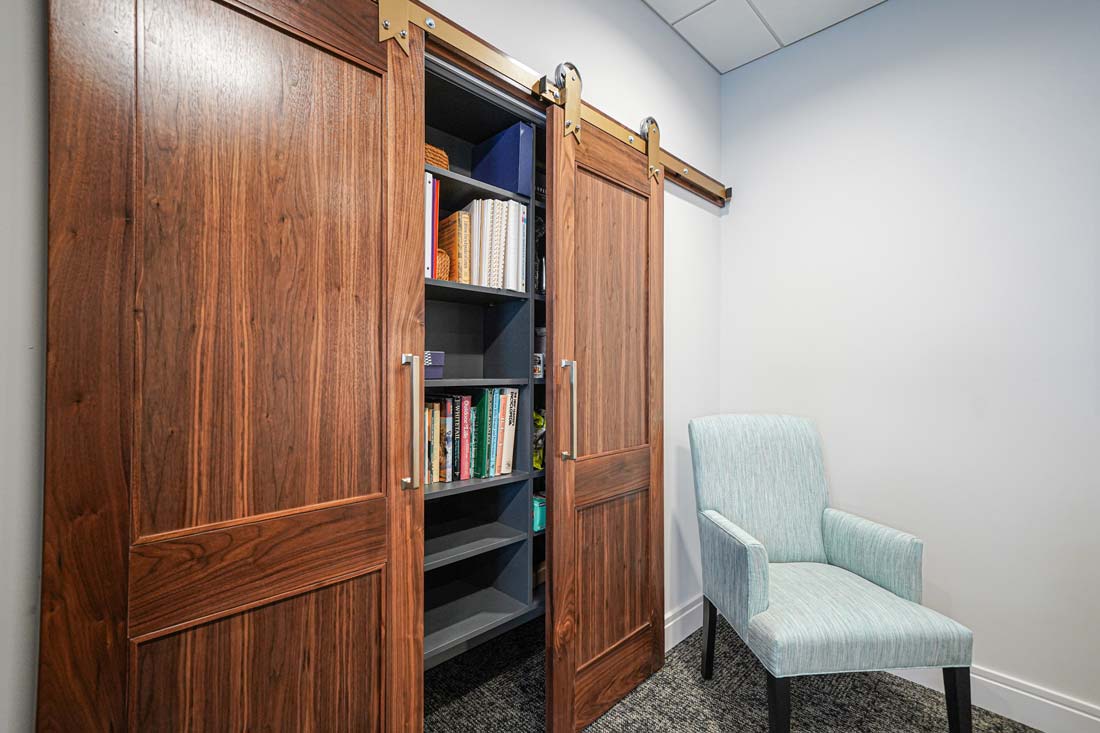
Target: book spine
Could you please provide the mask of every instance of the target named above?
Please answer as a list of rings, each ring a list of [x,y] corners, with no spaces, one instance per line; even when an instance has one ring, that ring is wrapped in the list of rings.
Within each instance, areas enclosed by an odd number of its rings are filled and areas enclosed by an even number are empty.
[[[503,455],[501,473],[508,474],[512,472],[514,460],[515,439],[518,411],[518,389],[509,389],[509,396],[508,409],[505,427],[505,437],[503,445]]]
[[[431,422],[430,418],[431,414],[430,405],[426,404],[424,406],[423,430],[421,434],[425,437],[422,442],[423,456],[421,476],[424,483],[430,483],[430,448],[429,437]]]
[[[475,418],[476,431],[474,445],[475,450],[474,475],[480,478],[486,477],[486,459],[488,444],[488,437],[490,402],[489,390],[481,390],[479,394]]]
[[[460,458],[461,448],[461,397],[456,395],[452,398],[451,413],[452,426],[451,447],[451,458],[450,469],[452,476],[452,480],[456,481],[460,480],[461,470]]]
[[[460,480],[468,480],[470,476],[471,420],[471,398],[467,394],[461,397],[460,410],[460,462]]]
[[[441,464],[440,473],[442,482],[452,482],[452,463],[453,459],[452,452],[454,431],[453,412],[453,404],[451,398],[442,400],[441,407],[442,436],[441,445]]]
[[[425,203],[424,222],[425,226],[424,235],[424,250],[425,278],[431,278],[433,273],[432,267],[434,259],[434,251],[432,247],[432,218],[434,202],[433,198],[434,184],[434,177],[429,173],[425,173],[424,185],[425,199]]]
[[[527,228],[527,205],[521,205],[520,210],[520,238],[519,245],[520,249],[519,292],[527,292],[528,245]]]
[[[499,414],[500,402],[500,389],[496,388],[491,390],[492,394],[490,401],[490,406],[488,422],[489,422],[487,433],[488,440],[487,449],[487,461],[486,470],[489,477],[495,476]]]
[[[468,212],[462,212],[459,221],[458,271],[459,272],[458,281],[468,285],[471,281],[470,265],[471,261],[471,219]]]
[[[436,277],[437,270],[436,265],[436,252],[438,248],[439,199],[439,189],[440,181],[436,178],[433,182],[432,203],[433,210],[432,219],[432,276]]]
[[[506,429],[509,406],[511,399],[510,389],[502,389],[501,392],[499,413],[497,417],[497,433],[494,469],[497,476],[503,474],[504,443],[506,436]]]

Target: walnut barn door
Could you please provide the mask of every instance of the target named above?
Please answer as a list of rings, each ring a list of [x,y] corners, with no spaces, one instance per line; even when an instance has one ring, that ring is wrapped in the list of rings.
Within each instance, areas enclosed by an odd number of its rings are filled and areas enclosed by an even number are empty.
[[[549,489],[548,714],[551,731],[558,733],[583,728],[663,664],[664,645],[662,470],[662,252],[663,172],[651,176],[647,156],[592,125],[586,125],[579,139],[566,133],[563,109],[551,106],[547,123],[548,239],[548,322],[554,385],[550,405],[552,452],[548,453]]]
[[[410,392],[417,361],[401,357],[423,351],[421,270],[423,137],[423,36],[413,28],[410,54],[378,38],[377,5],[363,0],[50,0],[48,336],[44,545],[37,728],[52,731],[419,731],[422,712],[422,497],[410,475]]]

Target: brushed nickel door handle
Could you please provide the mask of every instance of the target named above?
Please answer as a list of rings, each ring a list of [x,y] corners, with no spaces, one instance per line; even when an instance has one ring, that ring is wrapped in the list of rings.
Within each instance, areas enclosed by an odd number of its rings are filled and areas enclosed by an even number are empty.
[[[420,377],[420,355],[404,353],[401,357],[401,364],[406,365],[411,365],[410,386],[411,384],[410,403],[411,432],[410,439],[410,460],[411,476],[400,479],[402,488],[408,490],[420,488],[421,483],[420,428],[423,417],[418,404],[421,396]]]
[[[570,450],[561,452],[561,457],[565,460],[577,460],[578,455],[577,432],[577,391],[576,386],[577,364],[576,360],[568,360],[562,359],[560,366],[563,368],[569,368],[570,372],[569,380],[571,409],[570,420],[571,437],[570,440]]]

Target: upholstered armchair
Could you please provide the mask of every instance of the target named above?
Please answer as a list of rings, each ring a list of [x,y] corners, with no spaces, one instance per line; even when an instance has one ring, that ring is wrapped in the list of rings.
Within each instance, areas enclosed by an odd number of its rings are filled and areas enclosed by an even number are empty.
[[[919,667],[943,667],[950,732],[971,732],[970,677],[972,635],[969,629],[922,605],[922,542],[915,537],[829,507],[819,436],[810,420],[786,416],[721,415],[691,420],[689,430],[697,501],[703,572],[704,612],[703,678],[712,678],[716,608],[766,669],[771,733],[787,733],[790,728],[790,679],[797,676]]]

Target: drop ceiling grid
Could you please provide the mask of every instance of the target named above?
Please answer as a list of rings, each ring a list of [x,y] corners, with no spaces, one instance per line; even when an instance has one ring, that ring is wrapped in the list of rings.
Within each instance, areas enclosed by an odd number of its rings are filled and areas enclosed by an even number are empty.
[[[724,73],[856,15],[885,0],[820,0],[813,2],[801,0],[643,0],[668,23],[718,71]]]

